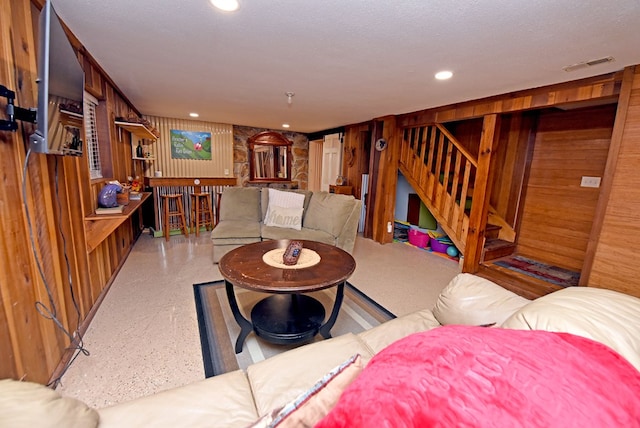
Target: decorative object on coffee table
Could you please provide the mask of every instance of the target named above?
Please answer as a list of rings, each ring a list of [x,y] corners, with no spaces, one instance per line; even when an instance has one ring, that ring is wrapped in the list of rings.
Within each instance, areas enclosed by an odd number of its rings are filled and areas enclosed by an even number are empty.
[[[291,241],[287,247],[283,255],[283,263],[288,266],[296,265],[301,254],[303,246],[301,241]]]
[[[270,266],[283,269],[304,269],[318,264],[321,260],[320,254],[308,248],[302,248],[297,263],[294,265],[286,265],[283,260],[283,258],[286,248],[276,248],[265,253],[262,257],[263,262]]]

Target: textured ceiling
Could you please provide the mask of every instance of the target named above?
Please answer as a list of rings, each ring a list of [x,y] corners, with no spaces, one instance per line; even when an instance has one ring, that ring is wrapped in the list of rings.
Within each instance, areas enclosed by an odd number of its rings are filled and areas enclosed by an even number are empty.
[[[287,121],[295,132],[313,132],[365,121],[385,115],[398,114],[611,72],[640,62],[640,0],[414,0],[392,1],[370,0],[240,0],[240,10],[229,14],[215,9],[205,0],[52,0],[59,15],[118,86],[143,114],[182,118],[194,111],[205,121],[278,129]],[[565,66],[613,55],[616,61],[571,72],[561,70]],[[436,81],[433,74],[443,69],[454,71],[454,77],[448,81]],[[287,105],[287,91],[295,92],[292,105]]]

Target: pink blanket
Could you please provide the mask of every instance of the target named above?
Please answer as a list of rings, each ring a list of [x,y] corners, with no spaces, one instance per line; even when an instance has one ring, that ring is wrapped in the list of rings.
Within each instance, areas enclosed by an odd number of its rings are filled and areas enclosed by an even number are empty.
[[[335,408],[316,426],[321,427],[586,427],[640,427],[640,372],[613,350],[599,343],[570,334],[461,326],[446,326],[410,336],[396,342],[376,355],[356,380],[344,392]]]

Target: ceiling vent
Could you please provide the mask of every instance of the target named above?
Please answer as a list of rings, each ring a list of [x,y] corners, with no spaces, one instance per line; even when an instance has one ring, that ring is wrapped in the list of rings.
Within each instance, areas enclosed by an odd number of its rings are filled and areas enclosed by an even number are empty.
[[[614,61],[613,57],[609,56],[609,57],[602,58],[583,62],[578,63],[561,68],[566,72],[570,72],[585,68]]]

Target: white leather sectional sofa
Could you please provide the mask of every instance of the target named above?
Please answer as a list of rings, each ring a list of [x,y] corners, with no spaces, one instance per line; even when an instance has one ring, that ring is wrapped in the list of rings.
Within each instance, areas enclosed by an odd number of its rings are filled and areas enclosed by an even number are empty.
[[[355,354],[360,354],[365,363],[389,344],[413,333],[436,328],[442,325],[457,324],[526,330],[533,329],[573,333],[605,344],[621,355],[636,368],[640,370],[640,299],[608,290],[583,287],[572,287],[529,301],[485,279],[469,274],[460,274],[442,291],[435,306],[390,321],[360,334],[349,334],[296,348],[251,366],[245,371],[236,371],[103,409],[92,409],[75,400],[60,397],[57,393],[40,385],[13,381],[0,381],[0,426],[47,426],[51,422],[59,426],[140,427],[162,426],[181,427],[213,426],[218,427],[247,427],[264,415],[292,400],[310,387],[327,372]]]

